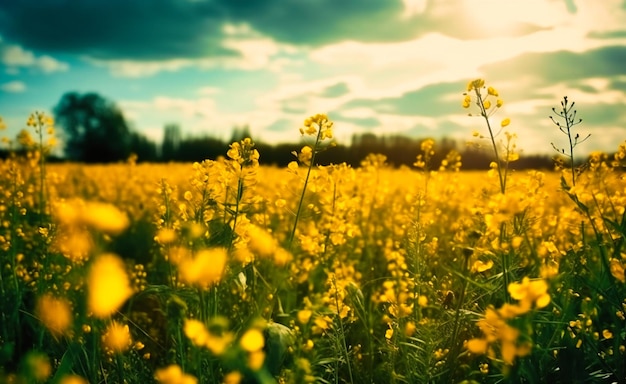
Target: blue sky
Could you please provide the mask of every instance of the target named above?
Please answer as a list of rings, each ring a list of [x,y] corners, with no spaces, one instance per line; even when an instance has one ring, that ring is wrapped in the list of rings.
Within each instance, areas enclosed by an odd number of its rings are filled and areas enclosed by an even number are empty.
[[[478,118],[470,118],[460,104],[467,81],[480,76],[499,91],[504,104],[495,118],[511,117],[510,129],[518,134],[518,146],[526,153],[552,153],[551,141],[564,144],[566,139],[547,117],[565,95],[576,102],[583,123],[577,129],[592,136],[579,150],[614,150],[626,137],[626,0],[177,0],[0,0],[0,113],[12,133],[24,127],[27,116],[34,110],[50,111],[66,91],[97,92],[119,105],[131,126],[160,142],[165,123],[178,123],[185,134],[207,134],[228,140],[232,127],[249,125],[254,139],[268,142],[297,141],[303,118],[324,111],[334,120],[337,140],[347,143],[353,133],[402,134],[418,137],[450,137],[462,142],[473,140],[471,132],[484,130]]]

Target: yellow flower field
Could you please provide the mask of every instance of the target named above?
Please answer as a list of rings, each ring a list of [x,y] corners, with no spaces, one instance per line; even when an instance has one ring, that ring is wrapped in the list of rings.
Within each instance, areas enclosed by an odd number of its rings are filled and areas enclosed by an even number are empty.
[[[389,383],[626,382],[626,249],[626,187],[623,170],[626,142],[621,144],[614,155],[594,154],[583,171],[511,171],[507,164],[515,160],[513,135],[507,135],[502,147],[491,137],[496,154],[489,172],[463,172],[462,160],[451,154],[441,165],[430,163],[437,143],[425,140],[412,168],[390,168],[382,155],[370,154],[358,168],[342,165],[316,166],[315,157],[333,138],[333,123],[321,113],[306,120],[300,133],[312,139],[286,168],[258,166],[263,157],[248,138],[224,148],[224,158],[191,164],[136,164],[134,160],[114,165],[46,164],[43,139],[27,153],[0,162],[0,298],[0,381],[70,383]],[[499,96],[492,87],[478,97],[481,116],[488,122],[491,108],[500,108],[501,100],[488,103],[486,98]],[[483,90],[485,82],[473,81],[467,91]],[[461,106],[469,108],[473,98],[467,94]],[[49,123],[40,118],[39,131]]]

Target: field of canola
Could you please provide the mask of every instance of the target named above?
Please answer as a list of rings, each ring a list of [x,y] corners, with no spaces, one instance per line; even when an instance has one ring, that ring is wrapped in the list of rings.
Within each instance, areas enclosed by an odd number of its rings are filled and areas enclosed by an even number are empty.
[[[137,164],[133,161],[112,165],[45,164],[40,148],[0,162],[0,310],[0,381],[16,383],[328,383],[375,383],[626,382],[626,249],[626,185],[623,171],[626,141],[611,156],[595,153],[580,173],[526,171],[508,172],[503,194],[497,166],[486,172],[459,172],[460,158],[451,156],[442,165],[428,163],[437,143],[426,141],[413,168],[391,169],[380,155],[370,154],[357,169],[342,165],[314,166],[317,144],[303,148],[288,168],[258,166],[259,154],[247,138],[224,149],[225,158],[190,164]],[[331,137],[319,115],[306,120],[302,135],[317,135],[318,141]]]

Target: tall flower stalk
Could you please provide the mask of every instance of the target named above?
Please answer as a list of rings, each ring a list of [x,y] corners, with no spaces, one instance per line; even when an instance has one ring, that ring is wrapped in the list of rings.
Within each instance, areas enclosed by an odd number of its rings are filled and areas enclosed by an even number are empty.
[[[496,137],[502,129],[510,124],[510,119],[506,118],[501,121],[499,131],[495,132],[489,118],[503,105],[503,101],[498,98],[499,94],[493,87],[488,87],[486,96],[484,93],[485,87],[485,81],[482,79],[477,79],[469,82],[462,105],[465,108],[469,108],[472,102],[472,97],[470,94],[473,90],[475,97],[475,103],[479,109],[479,115],[484,118],[487,126],[495,158],[495,168],[497,168],[499,181],[500,191],[503,195],[505,193],[509,163],[517,159],[517,155],[509,151],[507,146],[507,154],[505,158],[499,153],[496,141]],[[492,103],[491,98],[496,98],[495,104]],[[474,136],[481,136],[476,132]]]
[[[301,195],[299,200],[294,223],[289,238],[289,249],[291,249],[295,235],[307,187],[316,156],[323,148],[322,144],[324,140],[333,138],[333,122],[329,120],[326,114],[317,114],[306,119],[300,130],[301,135],[314,136],[315,140],[313,146],[304,146],[299,154],[296,154],[300,163],[308,166]],[[294,161],[289,164],[289,169],[294,170],[298,169],[298,163]]]
[[[569,145],[568,151],[564,148],[559,148],[553,143],[551,143],[552,147],[559,153],[569,158],[570,160],[570,165],[573,187],[575,184],[575,175],[574,148],[579,144],[587,140],[590,136],[590,134],[581,139],[580,133],[573,135],[572,128],[582,122],[582,119],[575,120],[577,111],[573,110],[575,102],[568,104],[568,98],[566,95],[561,102],[561,110],[557,112],[555,108],[551,110],[559,116],[563,120],[563,124],[556,120],[552,115],[550,118],[554,124],[558,127],[560,131],[568,137]]]

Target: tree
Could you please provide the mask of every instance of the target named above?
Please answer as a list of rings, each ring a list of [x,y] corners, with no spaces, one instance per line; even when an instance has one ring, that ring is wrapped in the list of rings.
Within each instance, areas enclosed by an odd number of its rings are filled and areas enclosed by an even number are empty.
[[[91,163],[98,162],[109,162],[127,159],[131,151],[132,138],[131,133],[122,113],[115,104],[96,93],[79,94],[74,91],[63,95],[59,102],[54,109],[56,124],[64,130],[65,153],[66,157],[71,160]]]
[[[131,131],[130,136],[131,137],[130,144],[130,151],[136,155],[139,161],[150,162],[158,160],[157,151],[157,145],[152,141],[144,135],[140,133],[135,131]]]
[[[178,160],[178,153],[181,142],[181,134],[180,127],[176,124],[167,124],[164,128],[163,140],[161,150],[161,160],[166,161]]]

